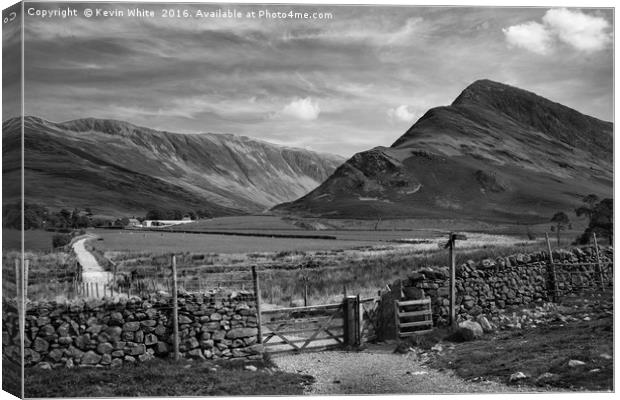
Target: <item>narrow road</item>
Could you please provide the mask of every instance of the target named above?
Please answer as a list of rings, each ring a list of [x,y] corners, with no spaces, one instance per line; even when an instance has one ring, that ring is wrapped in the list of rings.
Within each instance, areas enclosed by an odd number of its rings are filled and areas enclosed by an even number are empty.
[[[112,273],[105,271],[90,252],[85,247],[85,242],[94,238],[93,236],[88,236],[73,243],[73,249],[82,268],[82,281],[89,284],[92,283],[103,285],[107,284],[112,278]]]
[[[423,365],[414,353],[402,354],[393,353],[395,345],[369,345],[368,349],[358,352],[330,351],[311,353],[272,355],[273,362],[283,371],[312,375],[316,380],[307,390],[305,394],[331,395],[360,394],[392,394],[467,393],[482,392],[491,393],[524,391],[521,388],[503,385],[495,382],[466,382],[450,372],[436,370]]]

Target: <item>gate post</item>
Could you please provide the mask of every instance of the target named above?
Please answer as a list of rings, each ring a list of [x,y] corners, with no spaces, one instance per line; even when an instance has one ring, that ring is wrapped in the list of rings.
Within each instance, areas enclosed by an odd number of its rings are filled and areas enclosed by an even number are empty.
[[[257,336],[257,340],[259,344],[263,343],[262,325],[261,310],[261,296],[259,278],[257,273],[256,266],[251,266],[253,282],[254,289],[256,306],[257,314],[257,329],[258,331]]]
[[[356,297],[348,296],[344,298],[343,306],[344,310],[344,342],[345,346],[357,346],[357,323],[358,319],[357,316]]]

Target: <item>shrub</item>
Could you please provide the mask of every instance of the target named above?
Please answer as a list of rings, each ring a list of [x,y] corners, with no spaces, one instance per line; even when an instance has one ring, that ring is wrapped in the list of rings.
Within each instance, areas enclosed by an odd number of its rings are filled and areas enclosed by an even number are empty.
[[[68,234],[57,234],[52,236],[52,244],[53,248],[56,248],[64,246],[70,243],[72,238],[72,235]]]

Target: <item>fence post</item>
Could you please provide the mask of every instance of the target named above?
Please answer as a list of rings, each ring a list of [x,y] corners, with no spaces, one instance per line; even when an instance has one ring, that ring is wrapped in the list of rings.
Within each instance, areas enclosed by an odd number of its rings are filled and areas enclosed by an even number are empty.
[[[456,294],[455,283],[456,278],[455,273],[456,268],[455,261],[456,258],[454,246],[455,246],[455,241],[451,232],[450,237],[448,244],[449,248],[450,270],[450,325],[452,328],[456,328],[455,303]]]
[[[179,344],[178,321],[177,280],[177,275],[176,258],[173,254],[172,259],[172,267],[173,289],[173,335],[174,355],[174,359],[177,360],[179,359]]]
[[[18,322],[21,342],[23,343],[24,339],[25,327],[24,302],[22,298],[22,291],[20,287],[20,262],[19,258],[15,258],[15,272],[16,294],[16,305],[18,316]],[[21,350],[23,355],[23,344]]]
[[[256,269],[256,265],[251,267],[252,272],[253,284],[254,288],[256,305],[257,315],[257,327],[258,333],[257,335],[258,343],[261,344],[263,343],[262,327],[261,308],[261,298],[260,285],[258,275]]]
[[[356,299],[356,305],[355,309],[356,313],[356,329],[357,339],[356,344],[359,345],[357,346],[362,345],[362,341],[363,315],[363,307],[360,296],[361,295],[357,294]]]
[[[553,301],[557,303],[558,295],[558,291],[557,278],[556,274],[555,265],[553,259],[551,246],[549,238],[548,233],[545,233],[545,237],[548,250],[549,254],[549,267],[551,271],[552,284],[553,296]]]
[[[28,280],[29,265],[30,261],[31,260],[26,259],[25,261],[24,270],[24,280],[23,287],[24,292],[23,297],[25,302],[27,300]]]
[[[598,245],[596,233],[594,231],[593,233],[593,237],[595,249],[595,253],[597,262],[597,272],[599,276],[600,285],[601,291],[605,291],[604,281],[603,270],[602,268],[600,254]]]

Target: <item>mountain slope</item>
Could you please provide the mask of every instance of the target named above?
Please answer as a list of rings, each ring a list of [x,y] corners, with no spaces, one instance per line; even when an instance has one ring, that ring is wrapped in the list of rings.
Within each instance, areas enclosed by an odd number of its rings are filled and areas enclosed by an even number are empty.
[[[262,211],[276,204],[294,199],[310,191],[330,175],[343,160],[337,156],[318,154],[306,150],[287,148],[240,136],[212,134],[180,134],[157,131],[114,120],[84,119],[60,123],[55,123],[28,116],[25,120],[25,172],[26,200],[53,208],[70,207],[88,207],[104,215],[132,214],[140,215],[152,208],[174,208],[184,210],[206,209],[218,216]],[[19,164],[15,151],[19,151],[19,122],[10,119],[3,124],[4,156],[4,174],[19,174]]]
[[[277,206],[276,210],[328,216],[359,217],[409,217],[472,218],[490,221],[543,221],[559,210],[568,210],[579,204],[582,197],[590,193],[612,197],[613,177],[613,125],[581,113],[527,91],[487,80],[480,80],[467,87],[451,105],[431,109],[389,148],[379,147],[357,154],[337,169],[331,177],[309,194],[293,202]]]

